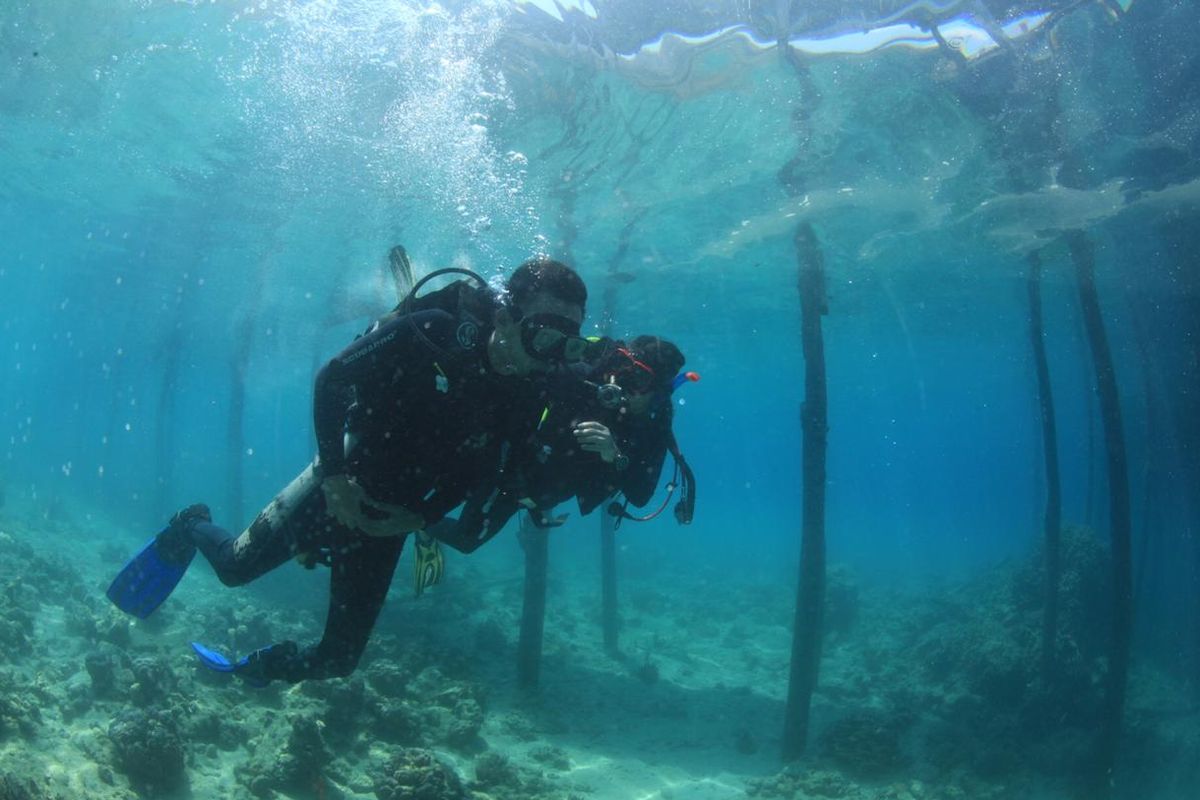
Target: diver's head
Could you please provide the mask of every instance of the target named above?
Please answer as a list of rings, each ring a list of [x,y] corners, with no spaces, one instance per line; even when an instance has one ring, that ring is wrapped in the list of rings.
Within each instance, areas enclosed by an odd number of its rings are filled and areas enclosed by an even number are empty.
[[[650,367],[656,373],[656,390],[669,390],[675,377],[685,364],[685,357],[674,343],[657,336],[641,335],[630,341],[629,348],[639,359]]]
[[[560,262],[543,257],[526,261],[515,270],[506,283],[505,302],[495,313],[494,329],[488,348],[489,360],[496,371],[506,375],[526,375],[535,371],[544,371],[556,364],[582,359],[587,341],[579,336],[587,297],[586,287],[576,272]]]
[[[676,345],[660,337],[644,335],[635,338],[626,347],[618,347],[613,350],[606,365],[604,383],[621,387],[623,391],[625,404],[631,413],[637,415],[645,414],[657,398],[670,397],[675,377],[685,363],[685,358]]]

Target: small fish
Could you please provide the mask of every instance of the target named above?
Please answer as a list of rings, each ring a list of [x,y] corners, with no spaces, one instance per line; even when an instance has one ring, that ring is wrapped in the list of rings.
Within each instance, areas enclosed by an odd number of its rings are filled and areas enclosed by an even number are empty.
[[[610,272],[608,277],[612,281],[623,284],[628,284],[635,281],[636,277],[633,273],[621,271],[614,272]]]

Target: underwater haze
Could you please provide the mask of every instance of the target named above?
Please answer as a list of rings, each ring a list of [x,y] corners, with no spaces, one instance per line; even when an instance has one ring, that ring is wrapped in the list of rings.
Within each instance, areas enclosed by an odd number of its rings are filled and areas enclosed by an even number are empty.
[[[1200,53],[1200,6],[1190,0],[662,0],[248,0],[4,0],[0,27],[0,799],[263,798],[386,800],[613,800],[1067,798],[1190,799],[1200,795]],[[604,514],[564,502],[565,525],[550,530],[544,628],[530,625],[531,537],[516,521],[473,555],[446,551],[443,580],[416,597],[409,544],[358,670],[350,677],[258,687],[203,668],[190,641],[241,656],[272,642],[321,638],[331,572],[288,563],[244,588],[228,589],[200,558],[160,610],[144,620],[120,612],[104,595],[110,581],[179,508],[204,501],[219,525],[238,533],[314,458],[313,381],[323,365],[398,301],[387,258],[395,244],[409,253],[417,278],[444,267],[469,268],[494,284],[538,254],[572,265],[589,287],[584,335],[659,335],[677,343],[697,376],[672,394],[675,439],[695,474],[695,521],[678,525],[671,457],[651,501],[615,531],[619,642],[604,641]],[[1057,628],[1049,661],[1041,637],[1057,602]],[[1051,485],[1061,485],[1061,518],[1047,522]],[[531,634],[541,670],[526,671]]]

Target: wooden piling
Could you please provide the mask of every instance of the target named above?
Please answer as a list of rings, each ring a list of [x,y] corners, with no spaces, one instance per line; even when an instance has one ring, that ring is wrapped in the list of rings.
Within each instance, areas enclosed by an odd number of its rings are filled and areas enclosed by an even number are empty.
[[[1076,272],[1079,297],[1093,362],[1107,454],[1113,595],[1111,649],[1106,680],[1103,720],[1099,736],[1097,758],[1098,768],[1093,787],[1095,797],[1111,796],[1113,774],[1119,749],[1120,731],[1128,677],[1132,630],[1132,592],[1130,495],[1126,454],[1117,380],[1095,285],[1094,247],[1091,241],[1083,231],[1073,231],[1066,237]]]
[[[1042,639],[1042,674],[1048,686],[1052,683],[1055,670],[1058,615],[1058,588],[1060,577],[1061,488],[1057,444],[1056,419],[1044,339],[1043,317],[1040,286],[1041,262],[1039,253],[1035,251],[1028,255],[1029,272],[1027,280],[1030,309],[1030,330],[1038,387],[1038,401],[1041,420],[1046,483],[1046,498],[1043,522],[1044,550],[1044,605]]]
[[[783,741],[783,757],[793,761],[803,753],[808,735],[812,694],[818,682],[822,642],[825,583],[825,516],[827,421],[827,396],[825,361],[821,317],[827,311],[823,259],[815,233],[809,223],[800,223],[794,240],[798,258],[802,348],[805,362],[805,395],[801,410],[803,440],[802,483],[803,502],[799,583],[796,602],[791,666]]]
[[[519,535],[524,552],[525,570],[523,604],[518,645],[518,682],[521,688],[527,690],[536,689],[539,681],[542,651],[547,585],[548,563],[548,532],[533,525],[525,514],[521,520]]]

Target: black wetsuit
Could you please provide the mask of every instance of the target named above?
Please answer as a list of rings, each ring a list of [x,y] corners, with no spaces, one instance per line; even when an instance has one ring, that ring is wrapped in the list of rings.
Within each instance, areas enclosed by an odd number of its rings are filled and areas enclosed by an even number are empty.
[[[384,601],[406,536],[371,537],[343,526],[327,513],[321,478],[344,473],[354,478],[373,500],[401,505],[432,523],[465,500],[469,489],[501,472],[504,441],[523,436],[507,426],[535,422],[540,409],[521,405],[529,396],[525,380],[498,376],[485,360],[490,324],[469,314],[452,315],[437,309],[386,319],[331,360],[318,375],[314,396],[314,413],[319,450],[318,459],[280,493],[236,540],[212,524],[195,525],[193,537],[224,583],[237,586],[254,579],[294,556],[321,553],[331,567],[330,603],[323,639],[315,646],[274,648],[263,660],[264,678],[292,681],[349,675],[356,667]]]
[[[528,496],[538,508],[548,509],[576,495],[581,513],[586,515],[614,494],[621,493],[635,506],[643,506],[649,501],[657,487],[666,452],[672,418],[669,401],[655,404],[647,414],[635,415],[622,410],[605,408],[596,401],[594,386],[580,382],[573,394],[552,402],[544,422],[520,454],[518,465]],[[581,450],[573,432],[582,421],[597,421],[609,428],[621,453],[629,459],[623,470],[605,463],[598,454]]]
[[[446,518],[426,531],[461,552],[471,552],[498,533],[516,512],[526,507],[538,522],[549,523],[548,514],[554,507],[576,495],[581,513],[587,515],[608,498],[620,492],[637,508],[647,504],[657,488],[670,439],[673,416],[669,398],[656,401],[648,413],[638,416],[604,407],[597,402],[595,384],[585,382],[584,377],[595,377],[582,369],[540,382],[540,396],[524,403],[542,403],[544,415],[536,427],[524,432],[523,438],[514,441],[508,468],[495,480],[472,487],[459,519]],[[597,421],[611,429],[620,451],[630,459],[623,470],[604,462],[597,453],[581,450],[573,432],[581,421]]]

